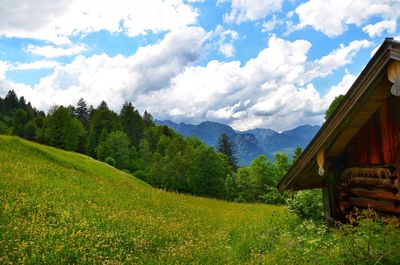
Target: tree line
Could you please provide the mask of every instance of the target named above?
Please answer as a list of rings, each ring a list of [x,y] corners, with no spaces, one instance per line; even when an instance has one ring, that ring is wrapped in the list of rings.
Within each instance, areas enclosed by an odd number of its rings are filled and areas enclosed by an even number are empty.
[[[156,187],[172,191],[208,197],[231,200],[253,202],[259,201],[278,204],[284,203],[287,195],[277,192],[275,187],[278,181],[286,172],[301,151],[300,147],[296,151],[292,160],[285,154],[276,154],[274,163],[263,155],[257,158],[248,166],[238,167],[234,145],[226,134],[222,134],[215,149],[206,145],[195,137],[184,137],[167,126],[159,126],[154,123],[152,115],[146,111],[142,114],[129,102],[124,103],[118,114],[110,109],[104,100],[96,107],[88,106],[84,99],[80,99],[75,106],[54,106],[46,113],[35,108],[22,97],[18,97],[12,89],[4,98],[0,98],[0,134],[13,134],[34,141],[66,150],[82,153],[107,163],[112,166],[130,173]]]

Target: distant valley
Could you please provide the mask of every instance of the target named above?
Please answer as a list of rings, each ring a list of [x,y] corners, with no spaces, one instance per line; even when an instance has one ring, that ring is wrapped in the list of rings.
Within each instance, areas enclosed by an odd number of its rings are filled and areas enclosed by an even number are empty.
[[[226,133],[236,145],[238,161],[240,165],[247,165],[258,156],[262,154],[266,155],[270,160],[274,158],[275,153],[280,152],[285,152],[291,156],[295,148],[299,146],[304,149],[321,127],[317,125],[302,125],[291,130],[284,131],[280,133],[270,129],[263,129],[259,128],[246,131],[237,131],[229,126],[219,123],[207,121],[196,125],[181,123],[176,123],[168,120],[164,121],[156,120],[157,125],[165,125],[173,129],[184,136],[196,136],[210,146],[216,146],[219,137],[222,133]]]

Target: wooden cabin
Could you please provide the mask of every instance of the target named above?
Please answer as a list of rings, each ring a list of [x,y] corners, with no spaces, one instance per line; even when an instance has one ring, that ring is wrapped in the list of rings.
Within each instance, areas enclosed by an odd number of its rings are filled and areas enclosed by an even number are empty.
[[[290,190],[301,190],[317,188],[322,188],[324,199],[325,216],[327,220],[346,221],[346,215],[355,208],[371,208],[384,215],[395,215],[400,216],[400,90],[400,42],[387,38],[360,74],[330,118],[325,122],[320,130],[278,185],[279,191]]]

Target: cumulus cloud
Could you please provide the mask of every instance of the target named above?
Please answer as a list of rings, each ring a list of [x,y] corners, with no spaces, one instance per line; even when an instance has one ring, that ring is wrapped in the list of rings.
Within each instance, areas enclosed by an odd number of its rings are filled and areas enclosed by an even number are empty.
[[[273,35],[269,38],[267,47],[259,52],[257,56],[242,64],[238,61],[222,62],[214,60],[205,65],[193,65],[201,56],[212,34],[205,32],[202,28],[192,27],[169,33],[158,43],[140,48],[135,54],[127,57],[120,55],[111,57],[105,54],[87,57],[79,55],[69,64],[57,66],[51,75],[43,78],[33,87],[21,86],[16,89],[19,94],[23,95],[36,106],[47,109],[51,104],[75,104],[80,97],[85,98],[89,104],[97,105],[101,100],[106,100],[114,110],[119,110],[124,100],[132,101],[140,111],[149,110],[156,118],[195,123],[207,120],[219,121],[232,125],[235,129],[244,130],[256,127],[264,127],[283,130],[305,123],[320,124],[323,120],[324,112],[334,97],[345,92],[355,77],[349,74],[345,75],[340,83],[332,87],[325,95],[321,95],[311,82],[316,78],[322,77],[349,63],[356,52],[369,45],[364,41],[355,41],[342,46],[317,60],[309,60],[308,53],[312,44],[305,40],[288,41]],[[333,60],[337,56],[339,61]]]
[[[95,55],[88,57],[79,55],[70,63],[63,66],[57,66],[52,74],[41,79],[37,85],[29,89],[25,87],[21,89],[20,93],[26,96],[35,106],[45,109],[54,103],[61,104],[68,104],[75,103],[79,98],[83,97],[91,104],[97,105],[102,100],[107,100],[116,111],[125,100],[133,100],[139,94],[146,93],[168,86],[171,79],[177,75],[186,66],[198,60],[203,52],[204,44],[209,35],[201,28],[191,27],[168,33],[159,43],[139,48],[134,55],[127,57],[120,55],[111,57],[105,54]]]
[[[353,57],[357,54],[360,49],[370,47],[371,43],[366,40],[356,40],[351,42],[346,46],[341,44],[339,48],[334,50],[327,55],[319,59],[312,62],[311,70],[306,75],[307,79],[305,81],[312,79],[318,76],[322,76],[323,77],[329,75],[334,70],[338,69],[343,66],[351,63]]]
[[[343,59],[340,65],[345,65],[362,45],[351,43],[336,50],[316,61],[308,61],[307,54],[311,46],[308,41],[302,40],[291,42],[273,36],[269,39],[268,47],[261,51],[258,56],[248,61],[245,65],[241,66],[239,61],[225,62],[211,61],[205,66],[188,66],[183,72],[173,79],[170,86],[138,97],[137,102],[151,111],[156,117],[195,123],[203,121],[207,119],[227,123],[239,130],[244,130],[256,127],[264,127],[282,130],[306,123],[320,124],[323,120],[324,112],[336,95],[346,92],[353,80],[354,76],[347,74],[339,84],[335,86],[324,96],[320,94],[311,82],[314,78],[324,76],[338,68],[338,64],[332,64],[330,69],[323,63],[335,54]],[[165,102],[161,106],[159,102]]]
[[[230,13],[224,14],[224,20],[228,22],[234,22],[238,24],[247,21],[253,21],[264,18],[269,14],[280,10],[282,6],[282,0],[271,0],[267,1],[263,0],[219,0],[218,3],[230,2],[231,8]]]
[[[338,84],[331,87],[329,91],[324,97],[327,103],[330,104],[337,96],[346,94],[346,93],[351,86],[354,82],[356,80],[357,76],[348,73],[344,75],[342,79]]]
[[[385,0],[381,1],[367,0],[356,0],[352,1],[342,0],[310,0],[301,4],[296,8],[295,12],[298,16],[299,20],[299,24],[295,25],[292,30],[303,28],[307,26],[311,26],[316,30],[321,32],[329,36],[336,36],[341,34],[346,31],[348,25],[353,25],[360,26],[370,18],[375,16],[385,20],[395,20],[398,16],[398,10],[400,10],[400,2],[397,0]],[[382,27],[382,24],[378,24],[375,27],[371,26],[365,30],[367,30],[372,33],[379,32],[378,27]]]
[[[239,34],[235,31],[230,29],[226,30],[220,25],[218,25],[215,30],[213,34],[214,35],[213,37],[217,39],[216,41],[218,48],[219,52],[221,53],[226,57],[233,57],[235,54],[236,50],[234,46],[234,41],[238,39],[239,38]]]
[[[46,58],[56,58],[66,56],[70,56],[79,54],[87,50],[86,46],[82,44],[77,44],[65,48],[48,45],[44,46],[28,45],[25,50],[30,53],[33,54],[42,56]]]
[[[382,33],[386,31],[389,33],[396,33],[397,21],[394,19],[390,20],[384,20],[374,24],[370,24],[364,27],[363,26],[363,31],[369,34],[370,37],[373,37],[382,35]]]
[[[84,1],[74,0],[62,0],[58,1],[44,0],[31,1],[29,0],[4,0],[0,8],[0,36],[11,37],[29,38],[49,41],[55,44],[71,44],[70,37],[82,34],[104,30],[114,33],[119,32],[123,32],[129,36],[135,36],[152,32],[156,33],[166,31],[175,30],[182,27],[195,24],[198,14],[196,10],[181,0],[167,1],[156,0],[136,1],[132,1],[116,0],[112,1],[100,0],[88,0]]]

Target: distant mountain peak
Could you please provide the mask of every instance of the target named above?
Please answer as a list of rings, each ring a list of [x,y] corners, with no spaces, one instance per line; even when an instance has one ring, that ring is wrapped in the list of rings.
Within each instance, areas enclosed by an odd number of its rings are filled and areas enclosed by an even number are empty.
[[[156,124],[168,126],[184,136],[196,136],[210,146],[216,146],[219,136],[223,133],[227,133],[236,146],[239,163],[242,165],[247,165],[262,153],[271,159],[273,159],[276,152],[284,152],[291,155],[298,145],[304,149],[321,127],[319,126],[306,124],[280,133],[271,129],[265,128],[258,128],[245,131],[236,131],[227,125],[211,121],[204,121],[197,125],[188,124],[181,122],[178,124],[172,121],[168,120],[163,121],[155,120]]]

